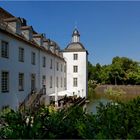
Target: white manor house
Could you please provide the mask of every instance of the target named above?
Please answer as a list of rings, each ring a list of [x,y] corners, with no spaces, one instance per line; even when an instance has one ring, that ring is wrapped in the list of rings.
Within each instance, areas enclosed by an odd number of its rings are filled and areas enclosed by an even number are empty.
[[[74,29],[72,36],[72,41],[67,46],[64,50],[61,50],[58,44],[54,41],[50,39],[46,38],[44,34],[40,34],[35,31],[32,26],[27,25],[25,18],[16,17],[11,14],[2,8],[0,8],[0,108],[7,106],[9,106],[14,109],[17,110],[21,104],[26,102],[30,103],[30,96],[34,94],[34,98],[38,100],[43,100],[46,105],[50,102],[50,97],[57,97],[66,95],[69,96],[77,95],[79,97],[87,97],[87,71],[88,53],[80,41],[80,35],[77,29]]]

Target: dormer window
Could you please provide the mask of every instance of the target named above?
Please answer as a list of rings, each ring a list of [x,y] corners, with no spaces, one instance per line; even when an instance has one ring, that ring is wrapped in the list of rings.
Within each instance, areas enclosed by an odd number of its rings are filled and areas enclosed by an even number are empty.
[[[53,54],[54,52],[54,47],[52,46],[50,46],[50,50]]]
[[[7,26],[8,29],[13,32],[17,34],[21,34],[21,29],[20,31],[21,26],[21,22],[20,18],[14,17],[10,18],[7,18],[3,20],[8,23]]]
[[[33,30],[32,26],[22,26],[21,29],[22,35],[28,40],[32,40],[33,36]]]

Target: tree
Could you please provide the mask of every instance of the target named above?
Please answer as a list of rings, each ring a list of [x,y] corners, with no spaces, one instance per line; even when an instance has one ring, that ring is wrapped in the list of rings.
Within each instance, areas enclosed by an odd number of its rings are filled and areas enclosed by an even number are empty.
[[[132,59],[125,57],[119,57],[117,56],[112,59],[112,64],[108,65],[105,65],[101,66],[98,62],[95,66],[90,63],[89,64],[89,79],[97,81],[97,83],[106,84],[136,84],[140,84],[140,80],[139,75],[140,71],[140,67],[138,62],[132,60]]]

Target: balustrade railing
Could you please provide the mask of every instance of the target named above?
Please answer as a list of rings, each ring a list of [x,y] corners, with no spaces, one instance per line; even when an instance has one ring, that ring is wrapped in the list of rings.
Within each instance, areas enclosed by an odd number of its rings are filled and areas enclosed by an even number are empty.
[[[27,95],[23,102],[19,105],[19,109],[22,110],[23,109],[24,111],[26,107],[31,110],[34,108],[36,107],[34,106],[40,105],[40,98],[44,95],[46,94],[46,90],[43,88],[38,92],[40,93],[34,92],[36,91],[31,91],[30,94]],[[30,105],[27,106],[27,102],[28,102],[31,97],[32,99],[32,95],[35,94],[36,94],[36,97],[35,98]]]
[[[37,95],[34,101],[33,101],[31,105],[31,109],[37,108],[37,106],[40,106],[40,100],[42,96],[46,94],[46,92],[45,88],[42,88]]]
[[[21,104],[19,105],[19,109],[25,108],[23,109],[25,109],[27,101],[29,100],[33,93],[34,94],[36,93],[32,90],[25,98]]]

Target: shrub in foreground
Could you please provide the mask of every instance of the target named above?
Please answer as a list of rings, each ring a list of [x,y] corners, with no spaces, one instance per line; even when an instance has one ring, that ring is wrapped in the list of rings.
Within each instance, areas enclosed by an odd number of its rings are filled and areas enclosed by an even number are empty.
[[[66,110],[62,110],[57,112],[51,112],[46,108],[40,108],[40,110],[33,115],[28,112],[28,115],[24,115],[19,112],[14,112],[12,109],[7,112],[0,112],[0,119],[1,123],[0,128],[0,138],[11,138],[13,139],[18,138],[23,139],[33,138],[33,139],[37,138],[44,139],[42,138],[49,139],[49,138],[54,139],[58,138],[60,139],[64,138],[64,139],[68,138],[70,139],[74,138],[81,139],[94,139],[98,138],[102,139],[104,138],[109,139],[107,138],[114,139],[136,139],[140,138],[140,97],[127,103],[109,103],[105,105],[100,104],[97,114],[93,115],[94,114],[86,114],[81,107],[77,107],[70,108]]]

